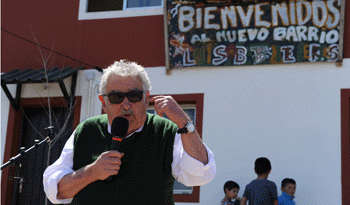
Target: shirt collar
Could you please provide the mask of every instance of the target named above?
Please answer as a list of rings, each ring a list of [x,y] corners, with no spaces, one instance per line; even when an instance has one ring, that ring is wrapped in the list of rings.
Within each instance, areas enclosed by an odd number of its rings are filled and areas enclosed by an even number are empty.
[[[284,192],[282,192],[282,196],[283,194],[285,198],[286,196],[287,199],[292,200],[296,197],[294,196],[292,196]]]
[[[137,132],[139,132],[143,129],[144,125],[142,125],[142,126],[130,134],[125,137],[126,138],[130,137],[131,135]],[[108,131],[111,135],[111,126],[112,125],[108,124]]]
[[[223,202],[235,202],[236,199],[225,199],[224,197]]]

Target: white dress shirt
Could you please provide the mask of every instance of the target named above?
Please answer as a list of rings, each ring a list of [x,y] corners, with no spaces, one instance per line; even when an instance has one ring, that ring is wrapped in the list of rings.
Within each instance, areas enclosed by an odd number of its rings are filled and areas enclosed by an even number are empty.
[[[200,186],[205,184],[211,181],[214,177],[216,173],[216,164],[214,160],[214,155],[212,151],[205,145],[208,155],[208,164],[205,165],[201,162],[191,157],[184,151],[182,142],[181,138],[181,134],[176,133],[174,143],[173,153],[172,172],[173,177],[183,184],[187,186]],[[67,141],[65,145],[59,158],[51,165],[47,167],[44,173],[43,178],[44,192],[45,190],[46,195],[51,202],[56,204],[63,203],[70,203],[73,198],[67,199],[57,199],[57,185],[60,180],[67,174],[73,172],[73,150],[74,132]],[[137,130],[134,132],[139,132],[142,130],[143,126]],[[109,133],[111,129],[109,124],[108,129]],[[131,136],[133,133],[127,136],[127,137]]]

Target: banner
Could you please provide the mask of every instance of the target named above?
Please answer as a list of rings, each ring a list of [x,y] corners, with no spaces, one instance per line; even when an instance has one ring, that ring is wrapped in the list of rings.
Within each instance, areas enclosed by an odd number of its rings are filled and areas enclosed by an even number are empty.
[[[228,66],[273,64],[302,62],[337,61],[339,56],[340,23],[340,0],[282,1],[256,2],[246,2],[234,0],[224,0],[188,1],[166,0],[165,11],[165,21],[167,69],[195,66]]]

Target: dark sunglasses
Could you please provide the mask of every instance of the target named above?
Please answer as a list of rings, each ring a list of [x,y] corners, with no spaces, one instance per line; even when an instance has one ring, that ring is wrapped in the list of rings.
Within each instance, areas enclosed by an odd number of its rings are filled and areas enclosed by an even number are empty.
[[[126,92],[127,93],[119,92],[113,92],[113,91],[110,93],[102,95],[103,96],[108,96],[109,101],[113,104],[118,104],[122,102],[126,96],[130,102],[140,102],[142,99],[143,95],[143,91],[137,90],[134,91]]]

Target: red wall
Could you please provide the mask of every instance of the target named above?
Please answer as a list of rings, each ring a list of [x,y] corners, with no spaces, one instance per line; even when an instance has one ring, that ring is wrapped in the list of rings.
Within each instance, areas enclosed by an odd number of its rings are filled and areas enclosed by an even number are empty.
[[[1,21],[2,34],[1,41],[2,47],[1,64],[1,72],[6,72],[15,69],[39,68],[43,66],[42,58],[38,46],[32,44],[24,40],[14,36],[4,31],[5,30],[31,41],[35,41],[34,36],[39,44],[46,47],[93,66],[105,67],[111,64],[114,60],[125,59],[135,61],[144,66],[148,67],[165,65],[164,43],[164,31],[163,16],[157,16],[126,18],[95,20],[78,20],[78,14],[79,0],[37,0],[33,1],[7,0],[9,1],[2,0],[1,5],[2,16]],[[56,66],[60,68],[68,66],[78,67],[82,64],[53,53],[50,56],[50,51],[43,50],[44,58],[48,59],[47,67]]]
[[[31,41],[35,41],[34,36],[35,36],[40,45],[50,48],[58,52],[93,66],[104,67],[110,65],[113,61],[121,59],[126,59],[137,62],[146,67],[161,66],[165,66],[164,28],[163,15],[153,16],[111,19],[89,20],[78,20],[78,14],[79,0],[36,0],[32,1],[20,0],[1,0],[1,10],[2,14],[1,23],[2,32],[1,33],[1,72],[6,72],[15,69],[25,69],[29,68],[36,69],[43,67],[43,61],[38,46],[29,43],[4,31],[5,30]],[[69,66],[76,67],[81,66],[82,64],[54,53],[50,55],[49,51],[43,50],[44,59],[48,59],[47,66],[50,68],[56,66],[60,68]],[[346,11],[348,11],[345,16],[344,58],[350,58],[350,0],[346,0]]]

